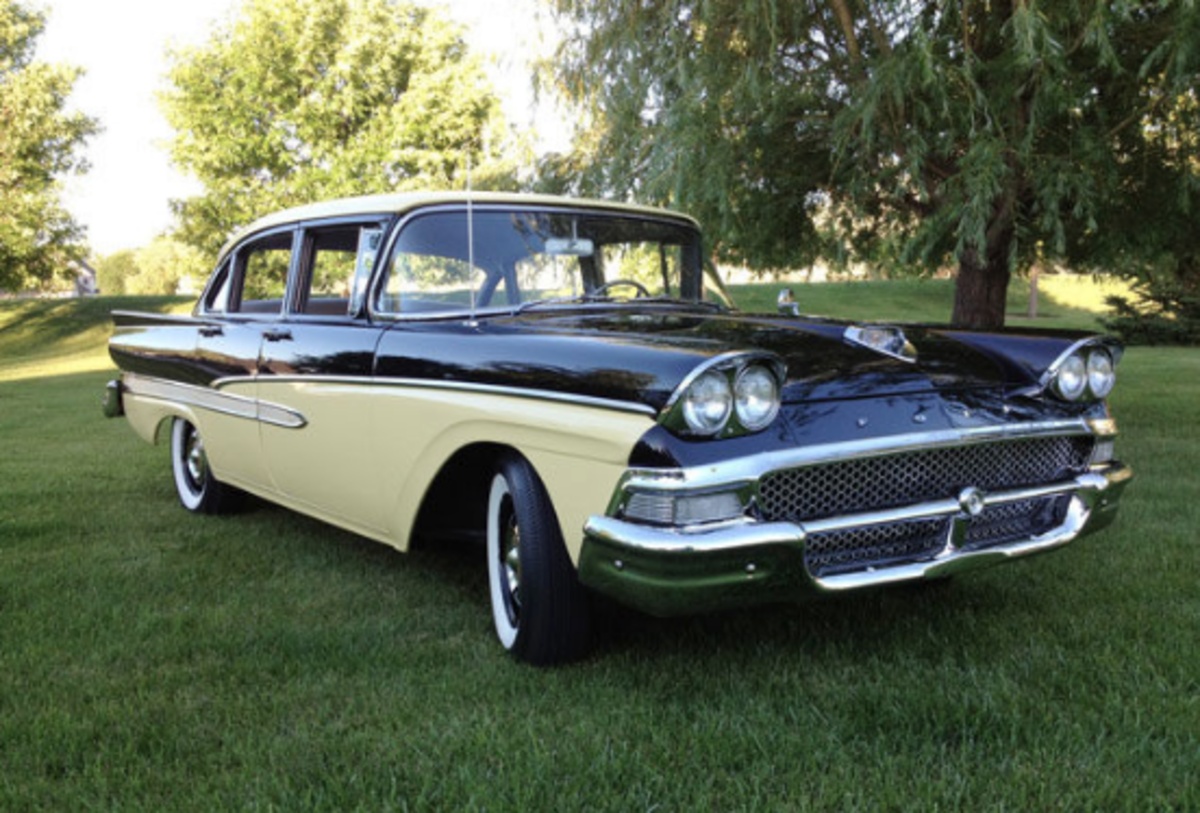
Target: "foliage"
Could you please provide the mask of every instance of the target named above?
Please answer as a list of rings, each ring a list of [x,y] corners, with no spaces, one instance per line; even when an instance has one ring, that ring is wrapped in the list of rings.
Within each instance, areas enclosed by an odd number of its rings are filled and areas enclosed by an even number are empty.
[[[138,273],[135,249],[122,249],[96,258],[93,264],[96,271],[97,283],[100,294],[107,296],[128,294],[127,281]]]
[[[179,290],[180,284],[189,278],[198,285],[205,281],[211,268],[203,254],[195,248],[172,238],[159,236],[140,249],[122,249],[98,259],[95,264],[100,292],[104,295],[170,295]]]
[[[414,189],[462,187],[468,152],[474,167],[473,185],[481,189],[511,184],[514,166],[506,151],[511,147],[495,93],[485,79],[479,60],[468,54],[459,30],[439,12],[402,0],[249,0],[232,20],[216,30],[206,44],[173,52],[169,78],[173,87],[161,98],[165,112],[176,131],[170,147],[174,163],[204,183],[203,195],[175,203],[182,239],[213,256],[233,228],[272,210],[329,197]]]
[[[1113,316],[1105,320],[1105,326],[1117,334],[1128,344],[1177,344],[1200,345],[1200,276],[1193,269],[1191,274],[1166,272],[1142,278],[1134,286],[1134,297],[1112,296],[1108,301],[1113,310]]]
[[[64,105],[81,70],[68,66],[34,61],[35,44],[45,28],[45,14],[16,0],[0,0],[0,290],[49,285],[55,277],[69,273],[68,263],[84,258],[83,230],[64,209],[60,200],[60,177],[87,170],[79,151],[88,137],[98,131],[96,121],[81,113],[67,113]]]
[[[542,168],[581,172],[574,185],[581,189],[677,205],[700,216],[715,237],[718,257],[762,268],[805,265],[818,253],[885,264],[893,270],[929,271],[957,261],[959,269],[954,321],[977,327],[1003,324],[1005,292],[1012,270],[1028,268],[1040,240],[1049,259],[1112,256],[1097,239],[1098,226],[1115,210],[1156,194],[1185,207],[1196,183],[1196,133],[1165,148],[1161,131],[1189,132],[1200,53],[1200,8],[1189,2],[1046,0],[832,0],[816,3],[697,0],[647,4],[626,0],[550,0],[570,29],[551,74],[561,90],[579,105],[584,130],[583,155],[550,157]],[[1131,182],[1137,171],[1148,171],[1162,182],[1154,187]],[[1139,249],[1160,254],[1162,245]]]

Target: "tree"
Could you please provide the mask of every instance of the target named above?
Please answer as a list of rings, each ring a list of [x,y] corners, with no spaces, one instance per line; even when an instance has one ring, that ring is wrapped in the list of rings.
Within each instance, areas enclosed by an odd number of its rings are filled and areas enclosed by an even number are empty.
[[[328,197],[410,189],[463,187],[466,156],[470,152],[476,186],[487,188],[511,183],[515,165],[505,157],[508,139],[496,95],[485,80],[479,61],[468,54],[458,29],[436,11],[401,0],[248,0],[234,20],[216,30],[205,45],[172,53],[171,88],[162,98],[165,113],[176,131],[171,147],[174,162],[204,183],[204,195],[175,203],[181,239],[213,255],[233,228],[272,210]]]
[[[122,249],[106,255],[96,258],[93,265],[96,271],[97,285],[102,295],[119,295],[129,293],[127,286],[128,280],[137,274],[138,268],[134,249]]]
[[[1192,121],[1200,51],[1200,11],[1195,3],[1158,0],[816,0],[746,4],[737,0],[678,0],[669,4],[628,0],[550,0],[570,29],[551,72],[559,88],[580,107],[590,152],[567,163],[585,168],[576,185],[584,191],[621,194],[682,206],[700,216],[715,234],[717,255],[763,267],[804,264],[820,252],[927,271],[956,261],[958,268],[953,322],[986,329],[1003,325],[1007,285],[1013,270],[1029,268],[1040,240],[1048,260],[1114,257],[1098,230],[1119,208],[1139,210],[1140,196],[1162,196],[1178,207],[1189,207],[1197,184],[1196,140],[1178,142],[1172,156],[1154,143],[1154,134],[1171,122]],[[1124,242],[1123,252],[1162,253],[1164,244]],[[1145,170],[1165,183],[1155,190],[1133,177]]]
[[[194,281],[203,281],[211,269],[204,255],[194,247],[168,237],[158,237],[134,253],[136,273],[126,280],[126,294],[161,295],[176,294],[183,279],[190,278]]]
[[[79,151],[88,137],[98,131],[96,122],[82,113],[66,113],[65,103],[81,70],[68,66],[33,61],[37,39],[45,28],[44,14],[14,0],[0,0],[0,288],[10,290],[45,284],[68,271],[68,262],[84,258],[83,231],[60,204],[60,177],[87,170]]]

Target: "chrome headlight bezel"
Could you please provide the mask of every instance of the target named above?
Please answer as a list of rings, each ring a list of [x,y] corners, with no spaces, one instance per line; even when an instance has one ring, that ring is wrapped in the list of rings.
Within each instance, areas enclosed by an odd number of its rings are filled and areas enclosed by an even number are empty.
[[[762,431],[772,424],[780,410],[783,383],[786,379],[786,368],[780,357],[764,352],[734,352],[711,358],[694,369],[677,387],[660,414],[659,422],[678,436],[696,438],[726,438]],[[704,388],[712,388],[716,379],[712,377],[718,377],[724,382],[729,394],[729,410],[722,422],[699,420],[691,398]],[[757,413],[746,405],[739,406],[738,390],[740,384],[744,390],[764,373],[772,378],[773,403]]]
[[[780,383],[775,374],[762,363],[751,363],[742,368],[738,373],[734,382],[734,411],[739,422],[748,432],[756,432],[766,428],[775,419],[781,406]],[[770,389],[764,394],[760,389],[764,386]]]
[[[1107,397],[1115,385],[1116,376],[1115,368],[1124,350],[1120,343],[1110,337],[1090,337],[1075,343],[1060,355],[1047,369],[1041,380],[1041,389],[1049,391],[1061,400],[1072,403],[1098,401]]]
[[[683,393],[680,400],[682,413],[685,422],[692,433],[701,436],[715,435],[724,429],[734,411],[734,399],[733,390],[727,377],[718,371],[708,371],[695,378]],[[713,411],[714,405],[717,411]]]

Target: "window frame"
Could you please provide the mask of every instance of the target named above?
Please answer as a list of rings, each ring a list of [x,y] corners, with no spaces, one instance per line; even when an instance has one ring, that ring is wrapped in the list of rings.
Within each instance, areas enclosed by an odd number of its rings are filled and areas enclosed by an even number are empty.
[[[226,254],[211,276],[199,300],[196,315],[222,318],[237,321],[280,321],[287,316],[298,259],[298,247],[299,229],[298,224],[293,223],[270,228],[248,235]],[[244,254],[251,245],[263,239],[286,233],[292,234],[290,253],[284,293],[278,313],[241,312],[245,267]],[[214,311],[210,309],[210,301],[218,292],[219,286],[227,275],[231,277],[229,293],[224,311]],[[229,309],[231,301],[240,309],[235,311]]]
[[[322,323],[361,320],[370,320],[370,312],[367,306],[374,279],[390,247],[390,232],[396,221],[395,215],[364,214],[300,221],[295,224],[299,249],[297,260],[289,277],[289,293],[285,315],[287,319],[303,322],[317,322]],[[366,295],[355,310],[342,314],[316,314],[304,313],[298,309],[309,292],[303,289],[311,283],[314,233],[322,229],[356,227],[361,235],[363,229],[378,228],[382,230],[381,243],[373,264],[367,275]],[[351,305],[354,298],[351,291]]]

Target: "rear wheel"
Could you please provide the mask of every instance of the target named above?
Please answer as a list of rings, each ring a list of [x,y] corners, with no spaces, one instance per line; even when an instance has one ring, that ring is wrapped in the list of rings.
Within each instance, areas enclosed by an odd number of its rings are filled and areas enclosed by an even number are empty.
[[[589,601],[568,555],[548,495],[530,464],[516,454],[503,457],[493,479],[489,496],[487,534],[487,553],[492,612],[496,633],[502,645],[520,659],[540,666],[575,660],[587,653],[590,643]]]
[[[175,418],[172,425],[171,440],[172,465],[175,484],[181,504],[189,510],[197,513],[214,514],[227,513],[234,508],[238,492],[214,477],[209,466],[203,440],[195,426],[183,418]]]

